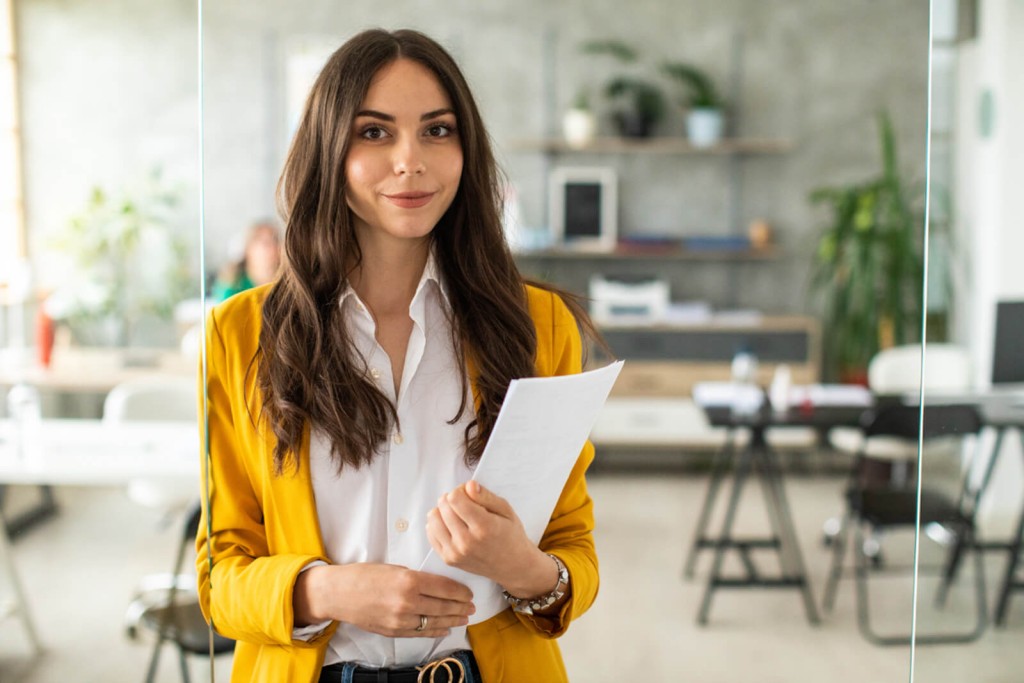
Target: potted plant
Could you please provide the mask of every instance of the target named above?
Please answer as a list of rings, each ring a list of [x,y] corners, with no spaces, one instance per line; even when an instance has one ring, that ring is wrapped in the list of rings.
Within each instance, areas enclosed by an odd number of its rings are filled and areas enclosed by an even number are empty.
[[[686,89],[681,102],[687,110],[686,126],[688,138],[694,147],[705,148],[715,145],[721,139],[724,127],[724,103],[710,77],[703,71],[689,64],[677,62],[666,62],[661,65],[662,73],[681,84]]]
[[[609,81],[605,87],[605,95],[617,105],[613,118],[621,134],[626,137],[649,137],[657,123],[663,118],[666,107],[664,97],[659,87],[648,81],[637,77],[620,76]]]
[[[178,193],[166,186],[157,170],[137,187],[113,194],[99,187],[94,187],[83,209],[70,220],[54,241],[54,249],[66,254],[70,262],[63,281],[44,303],[45,311],[52,319],[65,323],[80,342],[91,345],[126,346],[131,340],[134,325],[147,316],[169,320],[174,306],[191,290],[193,278],[189,271],[186,243],[173,227],[172,212],[179,202]]]
[[[666,109],[665,98],[661,88],[653,82],[635,73],[615,75],[608,80],[603,89],[604,94],[613,104],[612,117],[621,135],[628,137],[647,137],[652,133],[655,126],[663,117]],[[583,43],[582,50],[585,54],[600,55],[608,55],[624,66],[635,64],[639,60],[636,51],[624,42],[616,40],[596,40]]]
[[[880,174],[861,183],[815,189],[810,196],[811,203],[828,205],[832,219],[820,237],[813,267],[812,289],[824,304],[824,340],[826,360],[826,375],[847,382],[866,383],[866,369],[871,358],[882,348],[919,341],[923,298],[923,211],[914,205],[899,171],[895,138],[889,117],[883,112],[878,118],[882,163]]]
[[[577,149],[585,147],[593,140],[597,129],[597,120],[591,107],[589,91],[585,89],[581,89],[574,98],[572,106],[565,112],[562,123],[563,127],[563,135],[568,145],[572,148]]]

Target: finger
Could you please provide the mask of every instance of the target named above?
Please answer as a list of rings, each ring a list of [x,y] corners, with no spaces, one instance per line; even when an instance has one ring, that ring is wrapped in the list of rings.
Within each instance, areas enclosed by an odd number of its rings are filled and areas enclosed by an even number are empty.
[[[434,638],[446,636],[450,634],[451,629],[468,625],[468,616],[434,616],[426,615],[425,626],[420,630],[420,615],[414,615],[415,626],[395,633],[396,637],[423,637]]]
[[[449,578],[424,572],[415,572],[418,580],[419,595],[467,603],[472,603],[473,593],[467,586]]]
[[[471,602],[456,601],[426,596],[423,596],[416,604],[416,610],[417,614],[428,616],[431,620],[443,618],[458,621],[466,618],[475,613],[475,605]],[[462,625],[460,622],[454,625]]]
[[[514,511],[506,499],[494,493],[481,485],[476,480],[471,480],[461,487],[466,493],[469,498],[489,511],[507,518],[512,518],[514,515]]]
[[[449,532],[453,536],[468,533],[468,526],[467,522],[454,508],[451,500],[452,494],[447,494],[439,499],[437,507],[441,518]]]
[[[464,524],[470,529],[478,529],[486,523],[491,514],[486,508],[471,499],[463,487],[459,487],[445,496],[447,503]]]
[[[433,639],[447,637],[451,632],[451,628],[436,628],[432,625],[430,625],[422,631],[413,630],[396,634],[394,637],[428,638]]]
[[[391,638],[438,638],[447,636],[456,625],[447,625],[439,619],[428,617],[427,624],[423,630],[417,630],[419,626],[419,616],[406,618],[406,621],[414,622],[415,626],[409,627],[391,628],[384,626],[370,626],[369,630],[380,635]]]
[[[437,508],[433,508],[427,515],[427,523],[426,527],[428,539],[432,547],[438,554],[443,556],[445,551],[451,544],[452,540],[451,535],[446,525],[445,525]]]

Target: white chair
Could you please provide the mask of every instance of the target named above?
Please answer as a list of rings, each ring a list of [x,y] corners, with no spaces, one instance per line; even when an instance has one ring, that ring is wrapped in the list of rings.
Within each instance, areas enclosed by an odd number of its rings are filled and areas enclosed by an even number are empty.
[[[182,377],[160,375],[127,381],[116,386],[108,393],[103,406],[103,422],[118,423],[126,421],[183,421],[198,425],[197,406],[197,388],[194,380]],[[181,513],[199,494],[198,484],[184,483],[179,480],[166,481],[160,479],[147,478],[130,481],[127,488],[127,494],[131,500],[146,507],[163,510],[171,516]]]
[[[127,421],[178,421],[198,425],[197,388],[195,381],[185,377],[156,375],[127,381],[116,386],[108,393],[103,405],[103,421],[107,423],[119,423]],[[165,608],[168,600],[176,600],[175,595],[179,595],[187,602],[195,602],[195,575],[180,575],[175,572],[143,576],[125,613],[125,629],[130,638],[135,639],[156,613]],[[184,519],[187,513],[198,507],[200,488],[199,483],[155,478],[141,478],[130,481],[127,487],[127,495],[136,504],[163,511],[162,526],[175,519]],[[162,644],[168,639],[160,628],[146,681],[152,681]],[[183,549],[179,549],[176,567],[180,566]],[[188,679],[182,653],[182,674]],[[143,452],[138,457],[147,457]],[[194,524],[191,532],[194,539]]]
[[[868,370],[868,383],[873,392],[880,395],[916,392],[922,384],[921,371],[921,344],[912,344],[882,350],[872,358]],[[971,386],[970,359],[967,350],[955,345],[930,343],[926,345],[926,372],[923,383],[926,394],[954,394],[966,392]]]
[[[956,395],[968,392],[971,386],[971,366],[969,352],[956,344],[926,344],[926,359],[925,376],[922,383],[921,370],[921,344],[912,344],[889,348],[879,352],[871,359],[868,369],[868,387],[877,396],[887,396],[916,395],[923,385],[926,402],[930,396]],[[835,429],[829,436],[830,443],[838,451],[850,454],[858,453],[862,445],[862,432],[858,429]],[[870,445],[870,457],[881,458],[887,454],[894,459],[916,456],[916,448],[909,452],[905,443],[879,441]]]

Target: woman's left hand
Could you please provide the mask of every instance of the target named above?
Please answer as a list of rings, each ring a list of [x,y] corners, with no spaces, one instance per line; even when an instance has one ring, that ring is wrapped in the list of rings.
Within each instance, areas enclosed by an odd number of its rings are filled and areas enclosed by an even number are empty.
[[[531,597],[549,592],[558,583],[556,564],[528,538],[521,522],[509,503],[503,498],[484,488],[473,480],[441,497],[436,508],[429,511],[427,525],[428,537],[433,548],[448,565],[489,578],[517,597]]]

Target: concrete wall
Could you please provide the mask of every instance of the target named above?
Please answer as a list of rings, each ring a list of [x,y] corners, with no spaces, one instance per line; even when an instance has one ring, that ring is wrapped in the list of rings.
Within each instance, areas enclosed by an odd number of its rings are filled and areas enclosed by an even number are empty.
[[[812,210],[805,198],[814,186],[860,179],[879,166],[874,115],[881,107],[891,111],[900,138],[903,163],[912,177],[923,178],[926,98],[927,4],[915,0],[763,3],[757,0],[639,0],[625,5],[607,0],[476,2],[431,0],[343,4],[326,0],[207,3],[204,76],[207,250],[212,269],[227,255],[232,238],[254,219],[273,213],[273,190],[286,147],[284,55],[305,43],[334,46],[366,26],[417,27],[444,41],[460,61],[473,86],[506,169],[519,190],[526,224],[543,225],[544,163],[538,154],[514,150],[513,141],[557,131],[559,117],[581,83],[600,84],[612,69],[604,60],[582,58],[576,47],[586,38],[617,37],[637,45],[651,64],[663,59],[689,60],[707,68],[733,98],[732,129],[740,135],[786,138],[795,144],[792,153],[747,160],[741,164],[742,200],[737,222],[740,230],[753,218],[764,217],[775,226],[784,255],[779,262],[745,266],[632,264],[633,270],[650,268],[670,278],[675,299],[707,298],[717,305],[734,304],[787,312],[806,309],[807,267],[815,246],[815,230],[826,217]],[[195,3],[180,0],[73,2],[65,0],[20,0],[17,4],[22,59],[28,220],[35,247],[82,202],[90,185],[132,179],[154,163],[162,164],[190,190],[197,188]],[[729,168],[723,159],[660,156],[566,157],[557,163],[613,164],[619,171],[622,233],[653,232],[675,235],[726,233],[728,226]],[[182,208],[182,230],[194,230],[195,197]],[[682,112],[676,110],[659,132],[674,135],[682,130]],[[589,273],[562,273],[578,282]]]
[[[36,260],[44,256],[53,234],[84,206],[94,185],[111,191],[137,184],[150,169],[159,166],[179,190],[183,201],[176,214],[176,228],[195,241],[198,202],[198,71],[195,3],[188,0],[163,0],[143,3],[127,1],[81,3],[59,0],[15,2],[20,71],[27,232],[31,251]],[[59,263],[44,258],[36,279],[44,285],[59,281]]]

